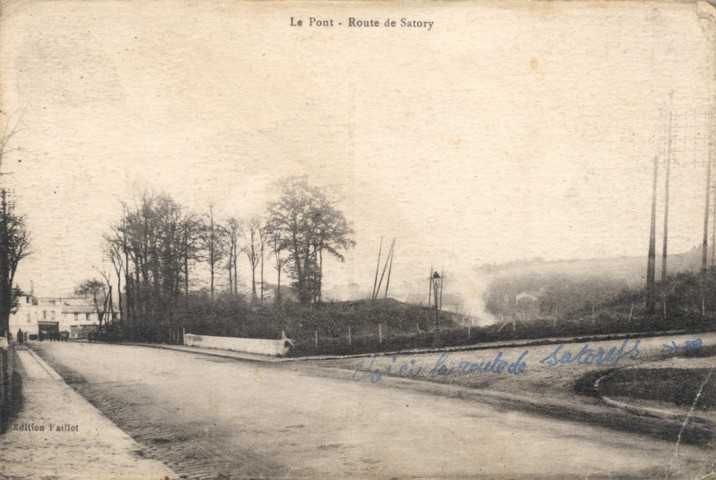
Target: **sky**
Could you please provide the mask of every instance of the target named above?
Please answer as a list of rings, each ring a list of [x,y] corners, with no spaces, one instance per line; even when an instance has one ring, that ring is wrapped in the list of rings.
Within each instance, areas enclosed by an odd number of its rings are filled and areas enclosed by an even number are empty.
[[[702,2],[364,2],[136,1],[17,1],[6,2],[0,22],[0,103],[5,121],[20,122],[21,131],[12,141],[19,150],[5,158],[2,181],[16,190],[18,208],[27,216],[34,252],[20,266],[16,281],[41,296],[69,295],[76,285],[102,268],[101,236],[121,215],[121,203],[144,189],[166,192],[193,212],[207,212],[211,203],[219,216],[256,214],[278,196],[277,180],[286,175],[303,175],[334,193],[355,230],[356,248],[347,253],[345,263],[327,263],[326,286],[354,283],[371,290],[379,241],[397,238],[391,285],[420,281],[434,264],[452,275],[451,289],[477,304],[486,281],[473,273],[479,265],[540,257],[548,260],[647,255],[653,157],[660,158],[660,198],[670,111],[672,118],[670,248],[675,254],[701,243],[708,136],[713,120],[715,62],[713,8]],[[348,28],[348,18],[430,20],[433,28]],[[291,19],[333,19],[334,27],[291,27]]]

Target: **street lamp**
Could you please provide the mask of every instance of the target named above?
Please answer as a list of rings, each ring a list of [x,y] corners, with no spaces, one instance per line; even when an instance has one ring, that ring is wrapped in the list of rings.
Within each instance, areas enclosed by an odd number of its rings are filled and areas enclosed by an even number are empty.
[[[440,307],[439,294],[441,290],[441,285],[442,279],[436,270],[432,277],[432,282],[434,298],[434,302],[436,311],[435,321],[437,333],[439,336],[439,313]]]

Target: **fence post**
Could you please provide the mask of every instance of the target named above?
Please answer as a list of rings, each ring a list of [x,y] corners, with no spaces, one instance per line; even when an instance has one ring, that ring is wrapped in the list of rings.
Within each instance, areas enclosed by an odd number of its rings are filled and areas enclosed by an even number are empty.
[[[351,332],[351,328],[349,324],[348,329],[348,341],[349,347],[352,343]]]
[[[182,328],[182,343],[184,346],[185,342],[185,328]]]
[[[421,332],[419,325],[419,324],[417,321],[416,324],[417,333],[420,334]]]
[[[317,350],[318,344],[318,334],[317,330],[318,329],[314,330],[314,350]]]
[[[467,328],[468,338],[470,337],[471,333],[471,326],[468,324]]]
[[[379,343],[382,344],[382,323],[379,323],[378,325]]]
[[[634,304],[632,302],[630,312],[628,320],[628,325],[629,327],[632,319],[632,317],[634,308]]]

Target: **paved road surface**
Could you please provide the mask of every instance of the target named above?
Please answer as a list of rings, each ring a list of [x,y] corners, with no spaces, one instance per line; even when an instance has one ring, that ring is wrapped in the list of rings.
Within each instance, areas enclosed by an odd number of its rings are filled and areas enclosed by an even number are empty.
[[[121,480],[145,480],[176,479],[174,473],[160,462],[142,457],[135,453],[142,448],[127,435],[64,383],[58,375],[32,352],[18,349],[18,356],[24,369],[23,386],[24,405],[4,435],[0,436],[0,479],[56,480],[65,479],[101,480],[106,479]]]
[[[56,369],[117,424],[147,448],[147,454],[165,462],[178,473],[194,478],[292,477],[296,478],[664,478],[669,467],[669,478],[698,478],[714,462],[713,451],[702,447],[680,446],[676,455],[675,445],[635,434],[533,416],[519,412],[500,412],[478,402],[415,391],[408,385],[353,383],[348,371],[345,380],[310,374],[289,364],[267,365],[144,347],[45,342],[37,347]]]

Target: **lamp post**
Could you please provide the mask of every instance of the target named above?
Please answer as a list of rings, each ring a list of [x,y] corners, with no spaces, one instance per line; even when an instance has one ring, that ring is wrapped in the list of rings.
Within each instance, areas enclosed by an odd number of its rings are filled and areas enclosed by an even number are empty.
[[[439,313],[440,307],[439,294],[441,290],[441,285],[442,279],[436,270],[432,276],[432,282],[434,299],[434,303],[436,312],[435,317],[435,322],[437,334],[439,337]]]

